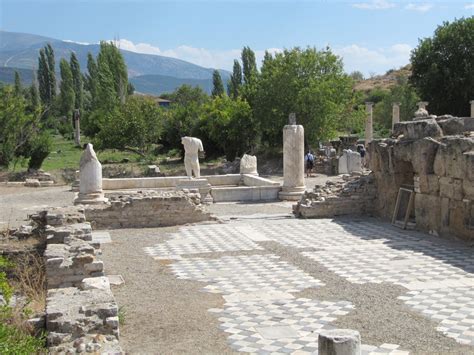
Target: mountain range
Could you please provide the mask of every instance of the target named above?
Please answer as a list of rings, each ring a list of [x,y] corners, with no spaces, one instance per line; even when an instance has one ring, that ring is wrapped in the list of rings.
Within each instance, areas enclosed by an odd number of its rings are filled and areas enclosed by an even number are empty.
[[[90,51],[95,57],[98,53],[100,48],[99,44],[83,44],[51,38],[33,34],[0,31],[0,82],[13,83],[15,70],[19,71],[23,85],[30,85],[33,78],[33,72],[37,67],[39,50],[48,43],[52,44],[55,54],[57,72],[59,68],[59,62],[62,57],[69,61],[70,52],[75,52],[82,70],[86,72],[87,64],[87,55]],[[129,80],[135,87],[136,91],[142,93],[158,95],[165,92],[170,92],[183,84],[199,86],[209,93],[212,89],[212,76],[214,69],[206,68],[178,59],[157,55],[137,53],[121,49],[123,56],[128,68]],[[229,79],[230,72],[223,70],[218,70],[225,84]]]

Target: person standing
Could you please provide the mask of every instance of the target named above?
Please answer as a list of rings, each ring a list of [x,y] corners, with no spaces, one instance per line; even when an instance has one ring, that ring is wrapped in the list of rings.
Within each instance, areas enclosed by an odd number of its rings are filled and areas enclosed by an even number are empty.
[[[306,177],[311,177],[312,170],[314,165],[314,156],[311,152],[309,149],[304,159],[305,161],[306,173]]]

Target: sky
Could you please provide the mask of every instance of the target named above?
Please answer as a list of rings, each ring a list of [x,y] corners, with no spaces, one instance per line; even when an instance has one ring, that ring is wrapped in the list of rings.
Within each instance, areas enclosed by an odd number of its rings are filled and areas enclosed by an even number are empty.
[[[234,59],[239,58],[242,46],[249,46],[256,52],[257,62],[263,58],[264,51],[277,52],[285,48],[302,47],[330,48],[342,58],[347,72],[358,70],[367,75],[382,74],[391,68],[398,68],[408,63],[411,50],[416,47],[419,39],[431,36],[438,25],[457,18],[474,16],[474,0],[456,1],[436,1],[354,0],[350,1],[324,0],[179,0],[172,1],[144,0],[0,0],[0,30],[30,33],[82,43],[97,43],[101,40],[118,40],[121,48],[137,52],[162,55],[178,58],[206,67],[231,70]]]

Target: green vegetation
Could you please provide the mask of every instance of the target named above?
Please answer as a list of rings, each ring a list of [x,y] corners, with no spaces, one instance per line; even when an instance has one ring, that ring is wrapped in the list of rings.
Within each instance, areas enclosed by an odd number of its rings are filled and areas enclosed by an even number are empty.
[[[474,86],[474,16],[444,23],[436,29],[433,37],[420,40],[418,47],[412,53],[411,59],[412,67],[412,75],[410,80],[419,93],[420,97],[430,102],[429,111],[437,115],[448,114],[460,116],[469,116],[469,100],[473,100]]]
[[[45,340],[43,336],[37,337],[30,334],[24,322],[30,311],[26,308],[21,309],[19,315],[16,309],[9,306],[10,299],[13,294],[13,288],[10,284],[7,278],[6,271],[14,267],[14,265],[4,257],[0,255],[0,292],[5,299],[6,305],[0,306],[0,353],[9,355],[43,353],[45,352]]]

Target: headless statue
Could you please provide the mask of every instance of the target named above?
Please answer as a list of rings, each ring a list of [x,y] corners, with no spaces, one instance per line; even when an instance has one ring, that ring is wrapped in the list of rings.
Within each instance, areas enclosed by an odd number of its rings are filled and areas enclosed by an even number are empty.
[[[181,142],[184,146],[185,152],[184,162],[187,176],[192,179],[194,173],[195,178],[200,178],[200,172],[199,159],[198,155],[199,151],[203,151],[203,146],[201,140],[197,138],[185,136],[181,138]]]

